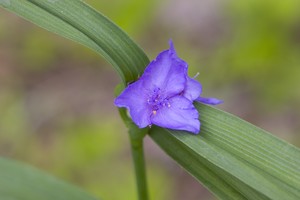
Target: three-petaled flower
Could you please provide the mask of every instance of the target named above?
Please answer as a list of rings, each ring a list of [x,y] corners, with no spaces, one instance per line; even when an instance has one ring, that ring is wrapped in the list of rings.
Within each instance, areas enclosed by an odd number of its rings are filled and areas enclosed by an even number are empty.
[[[202,87],[200,83],[194,79],[190,78],[187,73],[188,68],[188,64],[177,56],[173,43],[170,40],[170,48],[160,53],[155,60],[150,63],[145,70],[144,74],[135,82],[129,85],[115,100],[115,105],[119,107],[126,107],[129,111],[131,117],[133,121],[140,129],[153,124],[166,128],[178,130],[185,130],[193,133],[198,134],[200,130],[199,114],[193,104],[194,101],[198,101],[204,103],[214,105],[221,103],[223,101],[213,98],[209,98],[199,97],[202,91]]]

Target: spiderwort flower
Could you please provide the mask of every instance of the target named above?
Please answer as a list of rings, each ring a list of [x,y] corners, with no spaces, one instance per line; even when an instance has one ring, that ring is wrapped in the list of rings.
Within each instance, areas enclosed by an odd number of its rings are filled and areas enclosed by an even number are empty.
[[[131,117],[133,121],[138,127],[143,128],[147,126],[156,125],[166,128],[189,131],[195,134],[199,134],[200,128],[199,115],[193,104],[193,101],[197,101],[208,104],[215,105],[223,102],[222,101],[214,98],[209,98],[199,97],[202,91],[202,87],[200,83],[194,79],[190,78],[187,73],[188,68],[188,64],[177,56],[173,43],[170,40],[170,48],[160,53],[155,60],[150,63],[145,70],[144,74],[135,82],[129,85],[115,100],[115,105],[119,107],[126,107],[129,111]]]

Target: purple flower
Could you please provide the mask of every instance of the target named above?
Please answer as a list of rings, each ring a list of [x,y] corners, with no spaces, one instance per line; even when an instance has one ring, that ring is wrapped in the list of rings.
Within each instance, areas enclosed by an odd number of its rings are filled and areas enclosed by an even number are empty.
[[[129,85],[115,100],[115,105],[119,107],[125,107],[128,109],[133,121],[138,127],[143,128],[152,124],[167,128],[178,130],[186,130],[198,134],[200,129],[199,115],[193,104],[193,101],[197,101],[208,104],[215,105],[223,102],[222,101],[214,98],[206,98],[200,97],[202,90],[201,84],[197,81],[189,77],[187,73],[188,68],[188,64],[177,56],[172,41],[170,41],[170,49],[160,53],[155,60],[150,63],[145,70],[144,74],[135,82]]]

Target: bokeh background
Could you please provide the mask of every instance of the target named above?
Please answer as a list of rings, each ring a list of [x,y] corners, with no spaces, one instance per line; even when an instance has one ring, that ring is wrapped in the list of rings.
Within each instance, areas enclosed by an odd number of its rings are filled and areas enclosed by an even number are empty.
[[[23,161],[48,172],[67,181],[72,182],[99,197],[112,200],[126,199],[131,200],[136,198],[134,177],[130,154],[129,143],[125,129],[113,104],[113,89],[121,81],[109,64],[91,50],[46,31],[0,8],[0,155]],[[88,0],[90,4],[110,18],[125,30],[145,51],[151,60],[161,51],[168,48],[168,40],[172,37],[179,55],[190,64],[189,74],[192,76],[199,72],[198,80],[203,84],[205,96],[212,96],[223,99],[225,103],[219,107],[271,132],[281,138],[300,147],[300,88],[300,0],[184,0],[143,1],[137,0]],[[148,137],[146,143],[146,155],[151,199],[160,200],[173,200],[216,199],[211,194],[162,152]]]

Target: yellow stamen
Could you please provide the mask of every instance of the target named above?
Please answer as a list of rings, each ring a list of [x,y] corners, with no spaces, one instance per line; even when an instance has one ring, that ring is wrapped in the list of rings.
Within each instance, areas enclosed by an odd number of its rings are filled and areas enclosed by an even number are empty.
[[[158,111],[154,110],[152,111],[153,115],[156,115],[157,112]]]

